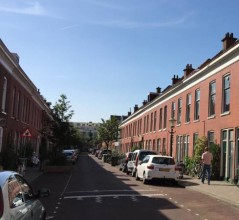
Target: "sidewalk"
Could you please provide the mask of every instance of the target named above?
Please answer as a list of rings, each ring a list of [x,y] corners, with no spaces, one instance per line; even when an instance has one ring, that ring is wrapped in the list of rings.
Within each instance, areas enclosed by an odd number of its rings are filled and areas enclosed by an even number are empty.
[[[189,177],[191,176],[184,175],[183,179],[180,179],[179,184],[189,190],[194,190],[205,194],[216,198],[220,200],[231,204],[239,208],[239,187],[236,185],[229,183],[225,181],[215,181],[211,180],[209,186],[206,181],[203,185],[200,179]]]

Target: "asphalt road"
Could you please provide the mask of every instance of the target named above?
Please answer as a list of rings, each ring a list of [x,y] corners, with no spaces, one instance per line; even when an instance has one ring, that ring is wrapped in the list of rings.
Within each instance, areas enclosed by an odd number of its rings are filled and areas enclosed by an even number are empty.
[[[183,220],[200,219],[208,220],[217,219],[237,219],[239,215],[239,210],[231,206],[220,201],[197,192],[187,190],[181,187],[166,182],[156,182],[149,185],[145,185],[140,181],[136,181],[133,177],[129,176],[108,164],[104,163],[93,156],[89,155],[81,155],[71,174],[44,174],[33,182],[33,186],[36,188],[46,187],[51,189],[51,197],[41,199],[47,210],[47,219],[68,220],[93,220],[97,219],[108,220],[132,220],[158,219],[162,220],[171,219],[185,219]]]

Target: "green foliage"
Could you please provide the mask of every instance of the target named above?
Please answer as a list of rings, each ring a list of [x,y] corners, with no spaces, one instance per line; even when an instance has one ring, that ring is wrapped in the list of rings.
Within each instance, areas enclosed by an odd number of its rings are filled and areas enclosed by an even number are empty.
[[[195,170],[195,169],[201,162],[201,157],[203,153],[206,146],[208,146],[208,141],[206,137],[201,137],[203,138],[198,138],[195,144],[194,149],[194,153],[193,157],[185,157],[185,161],[184,161],[186,173],[192,176],[196,175]],[[210,145],[209,150],[212,154],[213,155],[212,168],[211,179],[219,179],[220,175],[220,158],[221,156],[220,147],[218,144],[214,143]]]
[[[117,141],[118,137],[119,126],[119,122],[116,117],[112,117],[111,119],[104,121],[106,120],[102,119],[102,123],[100,125],[97,130],[98,130],[98,140],[105,143],[106,145],[107,150],[112,143],[112,142]]]
[[[220,165],[221,151],[220,146],[217,144],[215,143],[210,145],[210,152],[211,152],[213,156],[212,167],[212,175],[211,173],[212,179],[219,179],[220,177]]]
[[[60,152],[64,147],[74,145],[78,145],[81,140],[81,137],[77,129],[72,126],[69,121],[75,112],[69,109],[71,108],[70,103],[67,99],[66,95],[62,94],[56,103],[52,110],[54,119],[54,122],[52,127],[53,135],[52,140],[56,145],[56,146]]]
[[[193,156],[195,163],[200,163],[201,161],[201,157],[204,151],[205,147],[206,147],[208,142],[207,143],[207,139],[204,135],[202,138],[198,138],[196,141],[194,148],[194,158]]]
[[[74,111],[69,109],[71,108],[71,106],[69,101],[67,101],[67,99],[66,95],[62,94],[61,93],[60,97],[53,107],[53,113],[56,119],[60,120],[62,122],[69,122],[69,121],[72,117],[74,113]]]

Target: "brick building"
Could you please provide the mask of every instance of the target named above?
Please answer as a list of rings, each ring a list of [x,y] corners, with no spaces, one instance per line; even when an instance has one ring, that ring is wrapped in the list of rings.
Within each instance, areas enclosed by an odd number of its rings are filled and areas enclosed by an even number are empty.
[[[11,145],[17,151],[20,147],[27,144],[31,146],[34,152],[38,153],[42,144],[46,145],[46,148],[50,148],[50,143],[47,138],[47,133],[50,132],[48,124],[52,119],[50,105],[43,97],[33,83],[26,74],[19,64],[19,56],[15,53],[11,53],[0,39],[0,109],[1,107],[0,116],[0,152]]]
[[[228,32],[222,40],[222,50],[212,58],[205,61],[197,68],[193,68],[191,64],[187,64],[182,77],[174,76],[172,79],[172,84],[163,90],[158,87],[156,92],[149,93],[148,99],[144,101],[142,106],[135,105],[134,112],[128,115],[127,119],[122,122],[120,126],[121,138],[121,147],[123,152],[132,150],[132,146],[140,146],[145,149],[152,149],[159,153],[172,154],[177,161],[184,160],[185,156],[192,156],[194,152],[194,144],[197,138],[204,136],[208,138],[209,144],[214,142],[220,145],[221,149],[220,176],[223,178],[233,180],[237,178],[237,169],[239,165],[239,119],[238,115],[239,107],[238,97],[239,93],[239,41],[230,34]],[[176,123],[171,131],[170,120]]]

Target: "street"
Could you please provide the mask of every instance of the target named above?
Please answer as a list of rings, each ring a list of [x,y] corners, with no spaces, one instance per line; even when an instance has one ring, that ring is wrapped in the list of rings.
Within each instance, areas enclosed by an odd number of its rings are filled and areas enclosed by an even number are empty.
[[[44,174],[33,182],[34,188],[47,187],[51,189],[51,193],[50,197],[41,199],[47,210],[47,219],[71,220],[78,219],[92,220],[97,219],[107,219],[111,220],[128,219],[160,219],[206,219],[210,220],[215,219],[236,219],[239,214],[239,210],[228,204],[198,192],[186,190],[185,188],[168,183],[164,183],[156,182],[145,186],[141,181],[137,181],[132,177],[127,175],[119,170],[118,167],[113,167],[109,164],[105,163],[92,155],[82,154],[74,168],[73,173],[55,174]]]

